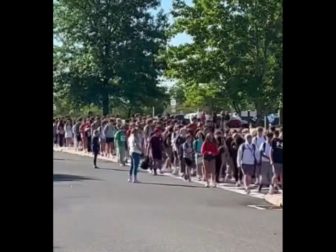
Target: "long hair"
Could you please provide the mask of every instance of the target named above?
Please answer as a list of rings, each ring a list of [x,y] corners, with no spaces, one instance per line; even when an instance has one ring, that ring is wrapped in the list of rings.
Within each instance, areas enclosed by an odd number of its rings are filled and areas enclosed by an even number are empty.
[[[208,132],[205,138],[204,143],[209,143],[207,142],[212,143],[216,143],[212,133],[209,132],[209,134]],[[211,138],[212,136],[212,140]]]

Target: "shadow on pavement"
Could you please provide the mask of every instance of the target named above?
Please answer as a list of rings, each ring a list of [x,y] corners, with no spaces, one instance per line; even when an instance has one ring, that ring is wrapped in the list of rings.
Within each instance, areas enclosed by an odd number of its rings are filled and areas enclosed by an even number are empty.
[[[204,188],[204,186],[189,185],[175,184],[160,183],[146,182],[142,182],[138,184],[152,185],[165,186],[180,187],[198,188]]]
[[[54,182],[71,181],[88,180],[99,180],[99,179],[87,177],[74,175],[62,174],[54,174],[53,176],[53,180]]]
[[[100,168],[100,167],[96,170],[107,170],[116,171],[129,172],[129,168],[127,167],[124,168],[126,169],[109,168]],[[138,170],[138,173],[144,173],[144,171]]]

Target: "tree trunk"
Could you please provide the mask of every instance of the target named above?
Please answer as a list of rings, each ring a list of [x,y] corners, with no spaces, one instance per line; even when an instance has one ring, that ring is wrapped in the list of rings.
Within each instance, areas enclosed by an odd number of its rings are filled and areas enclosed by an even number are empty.
[[[103,116],[105,116],[109,114],[109,98],[108,93],[104,93],[103,95],[103,99],[102,103],[103,109],[102,107],[103,111]]]

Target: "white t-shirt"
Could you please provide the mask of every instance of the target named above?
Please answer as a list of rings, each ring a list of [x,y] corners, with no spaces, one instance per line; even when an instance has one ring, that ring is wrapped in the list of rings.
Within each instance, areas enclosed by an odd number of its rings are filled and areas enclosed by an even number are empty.
[[[271,153],[271,145],[269,143],[265,142],[265,151],[263,152],[262,159],[263,162],[270,162],[270,159],[268,159],[264,156],[270,157]],[[259,149],[259,152],[262,153],[264,144],[262,144]]]

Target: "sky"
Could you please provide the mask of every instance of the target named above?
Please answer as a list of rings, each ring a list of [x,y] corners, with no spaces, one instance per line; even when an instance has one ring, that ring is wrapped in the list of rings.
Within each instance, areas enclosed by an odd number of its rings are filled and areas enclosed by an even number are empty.
[[[181,33],[173,38],[169,43],[171,45],[176,46],[181,44],[188,43],[192,41],[191,37],[184,33]],[[173,0],[161,0],[161,7],[164,11],[165,13],[169,13],[172,9],[172,4]],[[189,5],[193,4],[192,3],[192,0],[183,0]],[[170,22],[173,22],[173,19],[171,15],[169,18]]]

